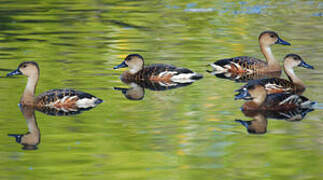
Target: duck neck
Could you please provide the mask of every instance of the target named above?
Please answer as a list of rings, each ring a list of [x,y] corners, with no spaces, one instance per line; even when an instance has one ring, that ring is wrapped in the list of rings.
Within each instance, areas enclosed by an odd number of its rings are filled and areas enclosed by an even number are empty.
[[[260,47],[261,51],[263,54],[264,55],[269,67],[279,68],[280,70],[280,65],[278,61],[275,58],[271,50],[271,47],[268,45],[260,44]]]
[[[34,109],[29,106],[25,106],[24,108],[23,106],[23,110],[22,112],[27,123],[29,132],[32,134],[39,134],[39,130],[36,119],[34,111]]]
[[[291,67],[287,65],[284,64],[284,70],[290,81],[299,86],[303,88],[305,87],[305,85],[301,79],[297,77],[294,71],[293,67]]]
[[[139,66],[135,66],[133,67],[129,70],[130,75],[131,74],[135,74],[144,68]]]
[[[27,85],[26,85],[23,95],[24,100],[26,98],[34,97],[36,87],[38,82],[39,76],[38,74],[34,74],[34,75],[28,77]]]
[[[264,102],[266,98],[266,95],[262,95],[264,96],[259,96],[253,99],[252,101],[255,105],[256,107],[260,107]]]

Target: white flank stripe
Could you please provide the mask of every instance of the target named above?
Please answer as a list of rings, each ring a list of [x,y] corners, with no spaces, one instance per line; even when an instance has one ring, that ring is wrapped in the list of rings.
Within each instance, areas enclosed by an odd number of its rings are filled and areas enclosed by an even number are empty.
[[[176,75],[171,77],[171,81],[179,83],[188,83],[196,81],[192,79],[191,78],[196,75],[196,73],[184,73],[186,74],[182,74]]]
[[[161,72],[158,76],[161,78],[164,76],[176,74],[178,72],[170,71],[164,71],[166,72]]]
[[[224,73],[228,71],[228,67],[225,67],[228,65],[224,66],[224,68],[218,65],[214,64],[210,64],[214,69],[216,72],[215,74],[219,74]]]
[[[96,106],[95,101],[98,99],[94,97],[90,98],[92,99],[86,98],[80,99],[77,101],[76,102],[77,107],[80,108],[85,108],[94,107]]]
[[[300,97],[297,95],[293,95],[289,97],[283,101],[278,104],[280,105],[290,102],[288,101],[298,100],[296,99]]]

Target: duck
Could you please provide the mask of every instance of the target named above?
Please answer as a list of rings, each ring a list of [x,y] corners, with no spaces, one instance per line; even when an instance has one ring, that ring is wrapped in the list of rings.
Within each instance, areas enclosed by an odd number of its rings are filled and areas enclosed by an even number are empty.
[[[149,81],[162,83],[167,84],[171,84],[172,82],[179,83],[188,83],[193,82],[202,78],[203,78],[203,75],[194,72],[186,68],[177,67],[172,65],[164,64],[154,64],[147,66],[144,65],[144,59],[141,55],[137,54],[131,54],[126,57],[122,63],[114,67],[114,69],[129,67],[129,70],[125,71],[121,76],[122,81],[132,82]]]
[[[259,35],[258,39],[261,51],[265,57],[266,62],[256,58],[248,56],[241,56],[219,60],[211,64],[210,64],[214,69],[213,74],[218,74],[227,73],[226,77],[231,75],[229,74],[243,74],[264,73],[277,72],[281,72],[280,64],[275,58],[271,50],[271,46],[275,44],[287,45],[291,45],[289,42],[282,40],[276,32],[272,31],[264,31]]]
[[[28,77],[28,81],[22,96],[20,100],[20,106],[27,106],[34,107],[38,110],[45,109],[43,108],[56,109],[62,111],[76,111],[79,109],[89,109],[94,107],[103,102],[103,100],[92,95],[84,92],[78,91],[71,89],[53,89],[45,92],[35,97],[35,92],[37,84],[39,79],[40,73],[39,65],[33,61],[25,61],[20,64],[17,69],[7,74],[7,78],[16,75],[23,75]]]
[[[307,98],[303,96],[295,94],[287,93],[280,93],[267,95],[267,94],[266,90],[264,86],[259,84],[255,84],[255,85],[250,86],[245,89],[242,90],[245,91],[235,96],[235,100],[242,99],[246,100],[248,101],[242,105],[241,110],[244,111],[255,110],[266,111],[287,111],[299,108],[304,109],[312,108],[315,103],[311,101]]]
[[[247,88],[256,84],[259,84],[264,86],[266,90],[267,94],[283,93],[284,92],[295,93],[300,95],[304,92],[306,88],[304,83],[301,79],[297,77],[294,71],[294,67],[298,67],[296,66],[303,67],[309,69],[314,69],[314,67],[306,63],[299,55],[295,54],[289,54],[284,57],[284,61],[283,68],[289,80],[284,79],[275,77],[276,78],[267,78],[256,80],[249,81],[246,85],[243,86],[239,89],[235,91],[240,92],[245,92],[241,89]]]
[[[27,123],[28,127],[28,132],[24,134],[8,134],[9,137],[14,137],[17,143],[23,145],[23,150],[35,150],[39,148],[37,146],[40,142],[40,131],[38,127],[34,112],[35,110],[35,108],[30,106],[21,106],[20,108]]]

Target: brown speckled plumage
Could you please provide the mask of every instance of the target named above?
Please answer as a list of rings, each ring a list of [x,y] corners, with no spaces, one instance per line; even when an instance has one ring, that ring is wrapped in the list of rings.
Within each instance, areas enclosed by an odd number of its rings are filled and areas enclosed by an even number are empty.
[[[300,108],[301,104],[309,100],[307,98],[303,96],[299,96],[294,94],[284,93],[280,93],[282,94],[274,94],[268,95],[266,99],[261,106],[258,106],[251,101],[245,103],[242,108],[244,110],[264,110],[275,111],[280,110],[278,111],[294,110],[292,109]],[[288,98],[292,97],[290,96],[294,96],[295,97],[291,100],[290,101],[286,101],[286,103],[281,103]]]
[[[137,82],[142,81],[154,81],[169,82],[171,77],[174,75],[177,75],[183,73],[194,73],[190,70],[185,68],[179,68],[171,65],[163,64],[154,64],[152,65],[143,67],[143,69],[134,74],[132,74],[127,71],[122,74],[121,79],[123,81],[133,81]],[[163,76],[160,76],[161,73],[165,73],[163,72],[176,72],[176,73],[169,75],[171,74],[167,74]]]
[[[300,93],[305,89],[299,89],[290,81],[284,79],[278,78],[270,78],[268,79],[262,79],[250,81],[245,85],[241,88],[247,88],[251,86],[253,86],[257,84],[262,85],[265,87],[267,94],[272,94],[285,92],[296,93]],[[270,85],[274,86],[276,87],[271,87]]]

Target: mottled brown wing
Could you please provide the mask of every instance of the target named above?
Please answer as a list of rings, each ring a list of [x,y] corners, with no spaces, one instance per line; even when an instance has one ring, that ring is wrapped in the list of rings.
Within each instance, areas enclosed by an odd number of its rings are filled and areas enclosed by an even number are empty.
[[[288,110],[300,107],[303,102],[309,101],[308,98],[294,94],[286,93],[282,93],[278,94],[274,94],[268,95],[264,104],[264,108],[268,109],[269,110]]]
[[[95,106],[84,107],[80,107],[75,103],[79,100],[85,98],[91,99],[96,97],[90,94],[84,92],[78,91],[71,89],[54,89],[43,93],[38,96],[36,100],[37,102],[36,106],[36,110],[37,110],[50,115],[68,115],[77,114],[85,110],[89,110]],[[102,102],[102,100],[97,98],[93,103],[98,104]]]
[[[264,86],[267,92],[267,94],[272,94],[286,92],[294,93],[296,92],[296,88],[294,84],[291,82],[287,80],[279,78],[265,78],[267,79],[262,79],[249,81],[246,85],[242,86],[242,88],[240,89],[252,87],[250,86],[260,85]]]
[[[231,66],[230,71],[232,72],[239,73],[243,73],[248,71],[246,70],[256,71],[259,69],[264,68],[267,64],[267,63],[259,59],[253,57],[245,56],[240,56],[238,57],[230,58],[219,60],[213,63],[216,65],[223,67],[227,66]]]

